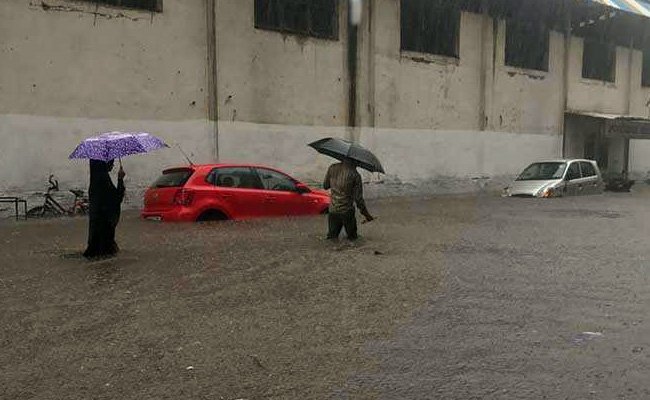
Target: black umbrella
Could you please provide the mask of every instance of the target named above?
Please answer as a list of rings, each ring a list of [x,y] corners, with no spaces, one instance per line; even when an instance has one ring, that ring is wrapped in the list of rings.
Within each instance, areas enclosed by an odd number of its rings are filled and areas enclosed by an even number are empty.
[[[346,158],[353,159],[360,167],[372,172],[386,173],[385,172],[380,162],[374,154],[358,144],[345,140],[337,138],[325,138],[309,144],[309,146],[321,153],[342,161]]]

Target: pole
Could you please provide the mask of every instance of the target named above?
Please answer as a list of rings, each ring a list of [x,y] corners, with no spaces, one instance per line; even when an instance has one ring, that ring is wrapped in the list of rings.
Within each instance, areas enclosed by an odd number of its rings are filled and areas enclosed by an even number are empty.
[[[207,65],[208,99],[208,120],[211,124],[214,143],[214,157],[215,161],[219,161],[219,135],[218,118],[219,120],[218,103],[217,54],[216,9],[215,0],[206,0],[206,10],[207,40]]]
[[[568,104],[569,86],[569,70],[570,56],[572,37],[572,33],[571,22],[572,24],[571,10],[572,4],[570,0],[563,0],[564,18],[564,39],[563,76],[563,92],[561,108],[560,126],[562,137],[562,147],[561,149],[562,157],[567,157],[566,113]]]
[[[358,25],[360,22],[362,5],[361,0],[348,0],[348,6],[349,21],[348,26],[348,36],[347,61],[349,85],[348,94],[348,128],[355,128],[357,124],[357,69],[358,35]],[[350,131],[350,139],[354,139],[354,135]]]

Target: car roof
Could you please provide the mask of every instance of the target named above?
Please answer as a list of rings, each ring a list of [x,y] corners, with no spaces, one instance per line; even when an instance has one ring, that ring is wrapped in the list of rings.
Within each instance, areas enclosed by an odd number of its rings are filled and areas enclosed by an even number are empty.
[[[274,170],[278,170],[277,168],[269,166],[257,164],[241,163],[210,163],[208,164],[201,164],[179,165],[165,168],[164,170],[185,169],[196,169],[194,170],[202,169],[225,168],[241,167],[244,168],[265,168]]]
[[[563,163],[568,162],[581,161],[586,162],[595,163],[595,160],[584,159],[580,158],[569,158],[565,159],[553,159],[537,161],[537,163],[542,162],[559,162]]]

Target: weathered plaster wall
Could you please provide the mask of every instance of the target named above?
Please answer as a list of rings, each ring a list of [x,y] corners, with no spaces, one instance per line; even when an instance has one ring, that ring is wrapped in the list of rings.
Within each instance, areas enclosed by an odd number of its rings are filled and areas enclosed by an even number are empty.
[[[590,135],[599,135],[602,128],[602,122],[597,119],[581,116],[575,116],[571,115],[566,117],[565,124],[566,137],[565,146],[566,157],[573,158],[583,158],[585,149],[584,148],[585,139]]]
[[[650,179],[650,140],[637,139],[635,140],[630,140],[629,167],[631,179]]]
[[[217,23],[219,119],[225,121],[240,121],[270,124],[329,126],[342,126],[346,124],[347,108],[346,34],[346,1],[339,3],[339,40],[328,40],[289,35],[273,31],[254,28],[254,0],[217,0]]]
[[[376,3],[376,30],[374,66],[375,76],[375,120],[377,128],[418,129],[463,129],[467,130],[478,129],[478,113],[481,97],[479,92],[480,80],[481,16],[476,14],[462,13],[459,55],[458,59],[419,54],[400,53],[399,2],[394,0],[381,0]]]
[[[284,34],[254,27],[254,0],[217,0],[218,91],[219,125],[219,153],[221,161],[252,162],[273,165],[309,182],[320,182],[324,171],[331,159],[319,155],[306,144],[325,136],[347,137],[346,125],[348,105],[348,76],[346,68],[347,36],[347,5],[345,1],[339,2],[339,40],[328,40]]]
[[[625,152],[625,147],[627,143],[625,139],[621,137],[615,137],[613,138],[609,138],[608,143],[608,163],[607,172],[610,174],[621,174],[625,168],[625,160],[624,156]]]
[[[582,78],[583,38],[573,37],[572,40],[569,61],[569,91],[567,109],[574,111],[586,111],[626,115],[628,111],[628,100],[629,94],[628,90],[629,68],[629,49],[617,46],[616,57],[616,65],[615,82],[604,82]],[[640,75],[640,69],[632,73]]]
[[[372,3],[372,14],[367,8],[360,28],[358,120],[360,127],[353,132],[359,140],[379,154],[388,172],[386,182],[415,183],[435,192],[443,185],[460,186],[462,181],[481,176],[500,179],[516,174],[526,164],[535,159],[557,157],[560,150],[559,124],[561,112],[560,98],[562,47],[561,35],[553,33],[552,41],[551,69],[542,76],[503,67],[503,50],[496,61],[497,73],[492,73],[493,63],[482,63],[481,57],[492,55],[493,37],[491,19],[484,31],[484,16],[472,13],[462,13],[460,44],[460,55],[458,59],[400,52],[399,2],[392,0],[379,0]],[[275,165],[310,181],[319,181],[329,160],[316,154],[305,146],[309,141],[328,135],[345,137],[349,133],[344,125],[347,111],[346,22],[345,3],[341,2],[340,41],[330,41],[297,37],[253,28],[253,1],[220,0],[217,13],[219,22],[219,60],[220,154],[222,159],[263,162]],[[491,113],[503,116],[501,124],[486,131],[480,131],[480,105],[489,96],[495,98]],[[490,94],[481,93],[482,66],[488,67],[489,85]],[[497,46],[503,46],[505,31],[502,26]]]
[[[347,2],[340,1],[339,40],[305,38],[254,28],[253,0],[216,0],[217,95],[220,158],[225,161],[248,161],[274,165],[309,181],[319,181],[330,159],[316,154],[306,144],[323,136],[354,136],[380,155],[388,173],[384,192],[395,193],[399,185],[421,192],[440,192],[473,189],[471,178],[487,177],[495,181],[506,180],[534,160],[560,157],[561,147],[564,43],[562,34],[551,32],[548,72],[515,69],[504,65],[505,24],[499,20],[495,30],[491,19],[479,14],[464,12],[461,18],[460,55],[458,59],[400,52],[399,1],[377,0],[366,5],[359,35],[358,129],[345,127],[348,109],[347,41]],[[204,1],[165,0],[163,14],[112,9],[78,1],[44,0],[50,7],[26,0],[0,2],[0,134],[0,178],[0,190],[38,190],[49,173],[60,175],[64,184],[85,186],[87,166],[66,159],[80,139],[95,132],[118,129],[150,131],[184,147],[197,163],[214,160],[216,143],[212,124],[207,119],[207,33]],[[637,89],[636,74],[640,76],[641,54],[632,53],[632,77],[628,71],[629,50],[618,48],[616,83],[606,84],[581,79],[582,40],[573,37],[570,58],[569,109],[621,113],[647,113],[648,89]],[[126,164],[133,187],[143,187],[165,166],[184,162],[179,151],[172,149],[146,156],[129,158]],[[576,143],[569,143],[572,152],[581,152]]]
[[[24,0],[0,1],[0,113],[91,118],[149,119],[178,121],[204,118],[206,114],[206,36],[203,1],[164,0],[164,14],[100,7],[88,2],[53,0],[36,1]]]
[[[561,131],[561,118],[564,111],[562,105],[563,90],[564,38],[562,34],[554,31],[550,31],[549,44],[549,63],[548,71],[526,70],[505,65],[505,49],[506,27],[505,21],[500,21],[496,46],[496,71],[492,84],[493,98],[488,126],[493,130],[507,132],[559,135]]]
[[[204,6],[201,1],[165,0],[163,14],[109,8],[85,2],[57,0],[32,1],[26,0],[0,1],[0,188],[0,192],[43,190],[48,174],[53,173],[60,177],[63,186],[87,186],[87,166],[80,161],[70,162],[67,157],[81,139],[99,132],[115,130],[143,130],[159,135],[171,144],[179,143],[200,162],[213,160],[214,140],[207,120],[206,37]],[[152,181],[164,164],[183,162],[178,150],[170,149],[145,156],[131,157],[125,162],[131,187],[141,187]]]
[[[402,182],[414,190],[438,192],[477,189],[471,178],[486,177],[494,181],[506,181],[533,160],[558,157],[561,151],[562,81],[563,40],[561,34],[551,33],[550,71],[543,73],[512,68],[504,66],[505,23],[499,22],[495,41],[491,19],[479,14],[464,12],[461,16],[459,59],[400,52],[399,2],[391,0],[373,2],[371,28],[364,24],[363,49],[360,61],[366,63],[365,70],[374,78],[365,80],[361,89],[362,98],[359,105],[364,123],[360,136],[361,142],[378,153],[388,172],[386,182]],[[488,120],[484,131],[481,122],[483,108]]]

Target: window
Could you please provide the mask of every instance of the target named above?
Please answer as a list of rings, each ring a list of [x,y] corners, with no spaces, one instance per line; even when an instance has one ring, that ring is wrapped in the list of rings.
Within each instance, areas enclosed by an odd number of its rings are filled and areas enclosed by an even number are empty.
[[[128,8],[140,9],[158,12],[162,12],[162,0],[87,0],[96,3]]]
[[[541,163],[534,163],[530,165],[521,173],[517,179],[518,181],[541,180],[560,179],[564,173],[566,167],[566,163],[558,162],[545,162]]]
[[[263,187],[258,176],[250,168],[242,167],[236,167],[234,168],[218,168],[214,170],[208,175],[207,180],[215,186],[228,188],[251,189],[262,189]]]
[[[258,172],[264,187],[264,189],[268,190],[287,191],[297,191],[295,182],[291,179],[285,175],[272,170],[262,169],[257,169]]]
[[[594,167],[591,163],[587,162],[581,162],[580,165],[582,172],[582,176],[585,177],[590,177],[595,176],[597,175],[596,171]]]
[[[616,56],[616,46],[613,44],[589,39],[585,39],[584,43],[582,76],[584,78],[611,82],[615,82]]]
[[[567,172],[567,179],[569,180],[580,179],[581,175],[580,171],[579,164],[578,162],[575,162],[571,164],[570,165]]]
[[[505,64],[511,66],[521,68],[544,71],[548,71],[549,30],[542,23],[517,20],[507,21],[506,31]]]
[[[266,29],[311,36],[319,38],[338,39],[338,0],[255,0],[254,6],[255,10],[255,27],[259,29]]]
[[[440,55],[452,57],[458,57],[459,51],[460,10],[456,1],[442,0],[401,0],[400,10],[401,14],[401,50]]]
[[[164,171],[162,175],[151,185],[155,188],[174,187],[180,187],[184,186],[194,172],[190,169],[175,169],[173,170],[168,170]]]
[[[643,49],[643,55],[642,78],[642,86],[646,87],[650,87],[650,47]]]

